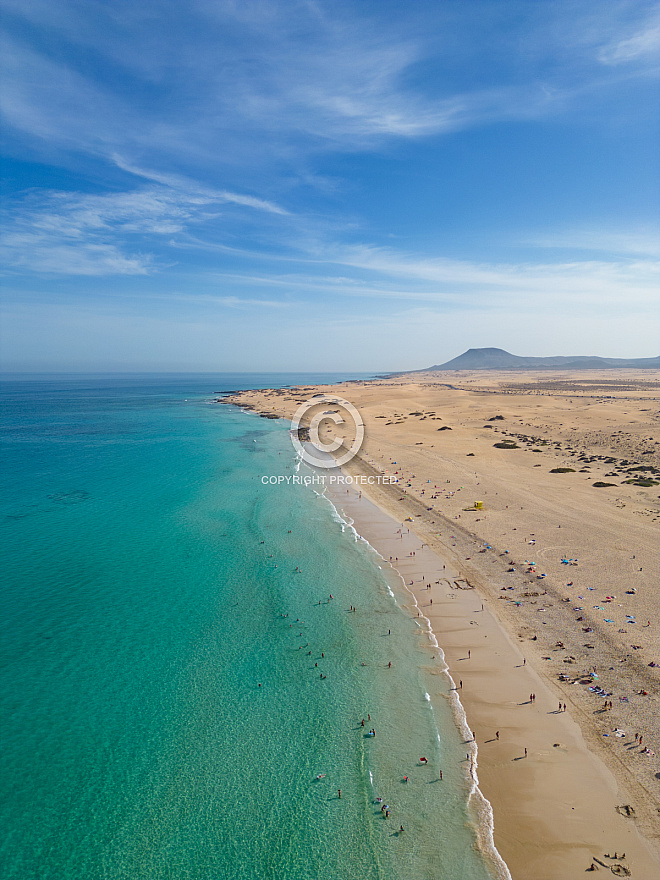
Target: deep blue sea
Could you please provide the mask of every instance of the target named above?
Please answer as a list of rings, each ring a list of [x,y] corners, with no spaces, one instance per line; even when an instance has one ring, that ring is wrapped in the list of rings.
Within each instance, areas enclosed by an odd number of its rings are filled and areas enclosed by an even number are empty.
[[[6,880],[370,880],[488,880],[467,806],[468,785],[460,768],[465,746],[448,709],[442,718],[425,697],[428,658],[413,622],[392,597],[392,574],[379,567],[379,558],[310,486],[262,484],[261,475],[292,474],[297,464],[286,424],[212,402],[217,391],[338,380],[340,375],[225,375],[132,375],[24,377],[2,382],[2,466],[3,584],[1,604],[2,730],[1,876]],[[419,755],[429,756],[429,772],[402,783]],[[393,807],[387,821],[375,797]],[[391,656],[397,657],[390,675],[381,673]]]

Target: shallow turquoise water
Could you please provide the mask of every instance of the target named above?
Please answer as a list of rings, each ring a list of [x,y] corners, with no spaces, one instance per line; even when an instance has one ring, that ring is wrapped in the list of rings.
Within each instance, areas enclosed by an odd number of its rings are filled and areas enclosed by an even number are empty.
[[[486,880],[467,810],[462,741],[449,713],[439,718],[425,698],[428,658],[414,625],[394,601],[377,556],[342,524],[329,503],[304,486],[263,486],[261,475],[294,473],[294,455],[285,425],[210,403],[212,390],[299,381],[302,377],[229,377],[104,377],[4,383],[3,517],[5,548],[2,607],[2,872],[10,880],[81,878],[289,878]],[[389,822],[380,813],[377,794],[393,807]],[[430,767],[417,767],[418,755],[429,756]],[[376,738],[363,734],[373,724]]]

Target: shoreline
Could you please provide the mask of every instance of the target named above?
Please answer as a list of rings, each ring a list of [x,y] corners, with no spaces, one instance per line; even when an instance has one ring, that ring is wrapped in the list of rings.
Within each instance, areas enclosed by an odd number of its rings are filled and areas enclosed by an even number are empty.
[[[367,433],[358,457],[343,467],[344,474],[368,476],[398,475],[398,485],[359,486],[384,514],[398,526],[402,521],[461,575],[463,587],[476,587],[494,618],[502,645],[496,647],[494,636],[472,651],[469,674],[489,683],[478,697],[473,685],[462,697],[481,743],[479,775],[484,793],[494,805],[496,841],[510,867],[514,865],[500,838],[508,833],[517,852],[540,853],[559,835],[558,848],[594,849],[595,869],[611,867],[604,855],[624,851],[612,843],[619,831],[638,833],[641,858],[630,877],[660,877],[660,806],[657,719],[660,715],[660,688],[657,625],[660,614],[660,592],[655,575],[660,568],[660,505],[656,486],[660,476],[659,412],[660,373],[639,377],[624,371],[550,377],[531,372],[436,374],[324,386],[303,386],[243,393],[225,401],[268,418],[290,418],[299,405],[319,393],[349,396],[364,421]],[[539,715],[533,746],[541,755],[510,779],[504,771],[517,755],[505,757],[486,741],[512,717],[514,733],[522,716],[512,716],[530,692],[544,695],[527,714]],[[443,611],[445,630],[433,625],[452,670],[465,664],[460,653],[477,631],[468,616],[453,613],[468,590],[453,589]],[[563,763],[577,765],[564,790],[555,786],[541,798],[544,780],[569,736],[574,742]],[[503,649],[526,659],[526,673],[532,680],[522,693],[506,693],[522,672],[512,663],[495,675]],[[561,721],[568,727],[566,739],[542,737],[545,726]],[[548,880],[570,878],[570,866],[547,874]],[[524,867],[514,880],[547,876]],[[588,860],[575,869],[576,878],[588,869]],[[434,614],[440,613],[440,600],[433,594]],[[588,780],[581,788],[572,784],[577,777]],[[483,498],[483,510],[469,503]],[[559,701],[568,711],[557,713]]]
[[[454,723],[459,732],[465,737],[467,765],[464,774],[465,781],[469,788],[467,801],[468,809],[473,812],[474,828],[477,848],[493,873],[496,880],[513,880],[509,868],[496,847],[494,839],[494,819],[492,806],[479,787],[478,768],[478,746],[472,735],[465,709],[458,694],[458,688],[451,674],[443,649],[438,642],[429,618],[421,612],[421,608],[414,594],[409,588],[400,570],[386,559],[379,550],[363,533],[370,530],[362,527],[368,522],[373,526],[375,518],[383,521],[379,524],[394,527],[397,523],[376,505],[371,503],[372,509],[365,520],[362,510],[356,510],[354,506],[358,493],[354,490],[349,490],[349,506],[343,497],[328,492],[317,493],[329,501],[336,513],[355,535],[357,540],[363,540],[393,574],[398,584],[401,602],[393,596],[403,614],[407,605],[412,604],[418,611],[416,620],[421,618],[429,628],[420,632],[428,636],[430,647],[434,652],[431,658],[434,668],[440,660],[440,669],[432,668],[431,675],[443,674],[449,685],[449,692],[435,699],[443,699],[449,703]],[[406,545],[418,542],[415,535],[405,536],[402,544]],[[425,696],[433,706],[437,704],[427,691]],[[476,806],[472,804],[473,799],[480,801]],[[353,518],[353,514],[358,514],[359,521]],[[380,543],[380,538],[373,539]]]
[[[449,700],[458,730],[477,733],[474,747],[466,739],[474,788],[483,798],[486,812],[491,808],[495,857],[487,844],[481,847],[496,865],[499,857],[513,880],[578,880],[593,863],[609,867],[621,865],[639,880],[655,880],[659,865],[647,842],[632,823],[614,809],[627,798],[601,760],[591,752],[569,712],[558,712],[554,694],[513,644],[477,588],[448,590],[450,582],[462,582],[461,569],[453,565],[412,531],[400,538],[397,533],[402,527],[364,488],[362,499],[354,489],[345,496],[327,496],[357,534],[371,546],[401,579],[403,603],[414,617],[416,609],[427,627],[430,675],[445,674],[454,685]],[[497,700],[493,701],[493,677],[499,678]],[[606,858],[615,853],[626,855],[625,861]],[[431,694],[431,704],[448,697]],[[412,556],[395,557],[398,549]],[[526,697],[529,692],[536,696],[532,705]]]

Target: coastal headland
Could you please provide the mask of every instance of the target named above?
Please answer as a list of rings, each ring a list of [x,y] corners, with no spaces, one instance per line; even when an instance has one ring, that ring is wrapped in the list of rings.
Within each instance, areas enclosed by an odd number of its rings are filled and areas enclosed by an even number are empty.
[[[447,371],[321,386],[239,392],[222,400],[269,417],[291,418],[298,407],[320,392],[340,396],[358,408],[366,429],[360,452],[342,468],[358,491],[335,490],[333,501],[351,517],[356,528],[401,574],[405,609],[424,620],[443,652],[475,740],[480,788],[494,810],[494,842],[516,880],[572,880],[592,870],[648,880],[660,876],[660,440],[660,374],[656,371],[607,370],[553,373]],[[322,426],[322,431],[350,440],[350,424]],[[429,668],[441,661],[429,641]],[[398,483],[377,479],[396,476]]]

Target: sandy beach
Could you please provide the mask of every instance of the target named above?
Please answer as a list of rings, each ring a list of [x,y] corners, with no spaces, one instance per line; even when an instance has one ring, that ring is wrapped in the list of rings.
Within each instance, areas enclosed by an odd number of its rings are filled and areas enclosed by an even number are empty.
[[[589,869],[650,880],[660,876],[660,776],[658,720],[660,713],[659,583],[660,449],[657,372],[625,370],[602,373],[458,373],[414,375],[328,387],[245,392],[225,400],[272,417],[291,417],[297,406],[321,390],[348,399],[359,409],[367,430],[360,454],[344,467],[345,474],[363,478],[396,475],[398,484],[361,484],[361,494],[335,498],[358,530],[401,574],[407,609],[432,629],[443,652],[476,739],[479,785],[494,810],[494,842],[515,878],[577,879]],[[429,667],[441,663],[429,640]]]

